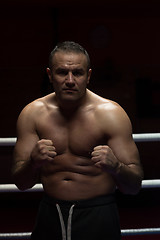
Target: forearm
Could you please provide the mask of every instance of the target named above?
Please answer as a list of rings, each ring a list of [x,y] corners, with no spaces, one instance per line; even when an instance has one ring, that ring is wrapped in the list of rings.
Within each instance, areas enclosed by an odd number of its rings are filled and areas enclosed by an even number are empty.
[[[34,167],[32,162],[31,159],[27,161],[17,161],[14,166],[12,170],[12,172],[13,180],[16,185],[20,190],[24,190],[28,189],[32,187],[37,183],[39,182],[39,178],[40,174],[39,169],[38,169]]]
[[[118,188],[119,188],[120,191],[126,194],[136,194],[140,191],[141,187],[141,185],[143,178],[143,171],[141,167],[142,166],[136,165],[126,165],[122,163],[121,163],[119,167],[113,175],[113,179],[114,178]]]

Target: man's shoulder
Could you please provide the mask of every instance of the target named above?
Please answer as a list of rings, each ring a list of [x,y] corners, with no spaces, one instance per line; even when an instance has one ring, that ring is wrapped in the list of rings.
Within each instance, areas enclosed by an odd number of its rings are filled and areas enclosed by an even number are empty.
[[[98,111],[99,110],[114,110],[118,108],[121,108],[119,104],[118,103],[114,101],[98,95],[99,94],[96,94],[90,91],[89,93],[92,103]]]
[[[54,94],[52,93],[53,94],[49,94],[43,97],[38,98],[28,104],[23,108],[22,113],[28,113],[37,114],[37,112],[41,113],[43,111],[48,108],[51,104],[51,101],[53,106],[54,106],[54,101],[52,102],[53,97],[54,99]]]
[[[112,100],[108,99],[105,98],[91,92],[92,102],[92,109],[94,109],[95,114],[97,118],[100,122],[105,122],[103,123],[109,122],[117,124],[117,122],[125,122],[129,119],[127,114],[123,108],[116,102]]]
[[[97,121],[98,126],[100,126],[100,128],[106,135],[113,136],[117,136],[117,135],[127,131],[131,132],[131,128],[132,129],[130,120],[127,114],[123,108],[116,102],[108,99],[106,99],[97,95],[95,95],[94,98],[92,110],[93,110],[95,118]]]

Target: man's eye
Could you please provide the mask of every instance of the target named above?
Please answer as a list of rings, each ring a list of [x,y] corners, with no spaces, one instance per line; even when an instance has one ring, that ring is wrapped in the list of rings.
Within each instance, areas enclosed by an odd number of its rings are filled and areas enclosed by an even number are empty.
[[[58,73],[56,74],[64,76],[68,74],[67,73],[65,70],[61,70],[56,72]]]
[[[81,71],[73,71],[73,75],[76,76],[82,76],[83,74],[83,72]]]

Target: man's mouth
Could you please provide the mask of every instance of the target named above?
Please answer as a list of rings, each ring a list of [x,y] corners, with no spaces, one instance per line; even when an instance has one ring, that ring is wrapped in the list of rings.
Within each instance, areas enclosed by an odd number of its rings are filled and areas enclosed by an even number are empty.
[[[67,89],[64,89],[62,90],[69,93],[70,92],[76,92],[78,90],[70,88],[65,88]]]

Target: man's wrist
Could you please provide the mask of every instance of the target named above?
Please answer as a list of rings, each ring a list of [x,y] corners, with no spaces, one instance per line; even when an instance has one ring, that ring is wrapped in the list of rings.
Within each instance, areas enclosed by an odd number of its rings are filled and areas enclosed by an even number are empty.
[[[119,175],[121,171],[124,166],[125,165],[121,162],[120,161],[116,169],[115,174],[115,175]]]

